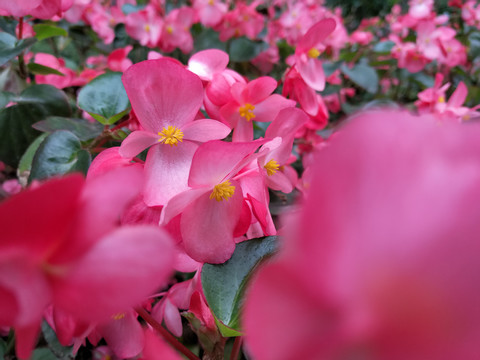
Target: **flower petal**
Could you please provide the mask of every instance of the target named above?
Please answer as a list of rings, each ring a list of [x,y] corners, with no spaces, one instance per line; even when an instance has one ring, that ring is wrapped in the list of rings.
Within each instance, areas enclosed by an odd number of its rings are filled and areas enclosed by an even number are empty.
[[[204,142],[212,140],[216,140],[225,138],[231,131],[229,127],[222,123],[216,120],[204,119],[199,119],[201,120],[196,120],[187,124],[182,130],[184,134],[184,139],[193,141]]]
[[[194,119],[202,103],[203,97],[203,86],[199,77],[173,61],[166,59],[144,61],[131,66],[124,74],[122,79],[133,109],[139,121],[145,130],[158,133],[166,126],[174,126],[180,128],[189,121]]]
[[[128,135],[123,141],[120,148],[119,153],[122,157],[130,159],[136,156],[144,150],[153,145],[158,143],[160,139],[160,135],[147,131],[137,130]]]

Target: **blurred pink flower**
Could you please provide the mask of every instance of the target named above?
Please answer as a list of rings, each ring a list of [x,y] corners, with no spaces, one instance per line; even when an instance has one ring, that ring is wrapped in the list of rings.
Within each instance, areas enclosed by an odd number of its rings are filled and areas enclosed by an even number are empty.
[[[248,290],[243,321],[249,353],[257,360],[310,359],[340,359],[351,358],[397,360],[478,360],[478,340],[480,336],[480,270],[479,253],[480,209],[477,205],[480,199],[480,125],[475,123],[465,126],[450,122],[440,126],[431,118],[420,119],[407,113],[382,110],[358,115],[338,133],[328,146],[320,150],[311,170],[313,174],[305,204],[278,257],[261,268]]]

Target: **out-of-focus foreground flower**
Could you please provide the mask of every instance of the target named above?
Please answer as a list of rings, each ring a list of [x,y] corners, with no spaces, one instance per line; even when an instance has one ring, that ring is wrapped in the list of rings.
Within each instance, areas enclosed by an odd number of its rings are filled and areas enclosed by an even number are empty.
[[[437,124],[429,118],[412,116],[404,112],[379,111],[359,115],[343,128],[319,154],[313,167],[314,179],[310,185],[308,196],[291,236],[287,237],[278,257],[259,270],[249,290],[245,307],[244,320],[247,346],[254,359],[382,359],[386,360],[423,359],[478,359],[480,331],[480,264],[478,260],[480,225],[480,125]]]

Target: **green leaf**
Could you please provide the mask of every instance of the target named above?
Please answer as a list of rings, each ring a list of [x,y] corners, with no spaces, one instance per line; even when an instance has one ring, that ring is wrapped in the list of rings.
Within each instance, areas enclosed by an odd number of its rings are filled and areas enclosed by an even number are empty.
[[[210,28],[202,30],[199,35],[194,37],[195,38],[194,47],[196,52],[203,50],[215,48],[215,49],[219,49],[225,51],[226,49],[226,44],[219,39],[219,33]]]
[[[387,55],[390,54],[392,49],[395,45],[396,44],[392,41],[384,41],[377,43],[373,48],[373,50],[374,52]]]
[[[373,68],[366,64],[360,63],[351,68],[344,64],[341,67],[341,71],[353,82],[357,85],[365,90],[370,93],[377,93],[378,89],[379,80],[377,72]]]
[[[245,37],[241,37],[235,39],[231,41],[230,48],[230,52],[229,56],[231,61],[240,62],[244,62],[249,61],[254,58],[262,52],[268,48],[268,44],[264,42],[256,42],[249,39]]]
[[[57,338],[56,334],[46,321],[43,321],[41,327],[43,336],[49,348],[54,355],[56,355],[56,359],[65,360],[73,359],[74,357],[72,354],[73,348],[72,346],[68,347],[61,345]]]
[[[100,124],[88,122],[87,120],[83,119],[60,117],[50,117],[34,124],[33,123],[33,127],[38,130],[44,132],[53,132],[59,130],[66,130],[71,132],[75,135],[82,141],[87,141],[97,137],[103,132],[103,128]]]
[[[275,252],[277,240],[276,236],[249,240],[237,244],[235,251],[231,258],[223,264],[204,264],[201,275],[202,285],[206,300],[215,316],[224,326],[218,327],[224,336],[238,336],[240,329],[239,311],[243,300],[243,297],[247,282],[252,272],[261,261]]]
[[[15,98],[15,94],[10,92],[5,91],[1,91],[0,94],[0,108],[4,108],[7,104]]]
[[[71,110],[67,97],[62,91],[52,86],[43,84],[30,86],[19,96],[10,100],[17,102],[16,104],[0,110],[0,160],[13,167],[16,167],[21,157],[29,146],[40,134],[38,131],[32,128],[32,124],[51,116],[70,116]]]
[[[61,72],[53,68],[45,66],[40,64],[34,63],[29,63],[27,66],[28,70],[34,74],[44,75],[53,74],[61,76],[65,75]]]
[[[1,337],[0,339],[0,358],[3,359],[4,359],[5,353],[7,348],[7,344]]]
[[[36,42],[36,38],[28,38],[21,40],[17,42],[17,38],[5,32],[0,32],[0,66],[2,66],[25,50]]]
[[[35,350],[34,351],[30,359],[31,360],[58,360],[58,359],[55,355],[50,349],[46,348],[39,348]]]
[[[480,56],[480,32],[478,31],[474,31],[476,32],[471,33],[468,39],[469,41],[470,56],[474,59]]]
[[[34,156],[40,145],[43,141],[43,140],[49,135],[45,133],[36,138],[30,145],[25,152],[21,158],[18,167],[17,171],[17,175],[21,181],[21,184],[27,184],[30,173],[33,160]]]
[[[83,87],[78,96],[78,106],[89,113],[96,119],[103,124],[110,124],[116,122],[111,119],[119,119],[118,114],[124,113],[128,110],[130,105],[129,100],[121,80],[122,73],[115,72],[111,72],[99,76]]]
[[[67,36],[68,32],[64,29],[53,25],[47,24],[37,24],[33,26],[33,28],[35,32],[35,37],[39,40],[43,40],[51,37],[60,36]]]
[[[73,172],[82,172],[86,174],[91,160],[90,152],[82,149],[80,141],[75,135],[68,131],[60,130],[48,135],[38,148],[33,160],[29,181],[36,179],[44,179],[56,175],[61,175]]]

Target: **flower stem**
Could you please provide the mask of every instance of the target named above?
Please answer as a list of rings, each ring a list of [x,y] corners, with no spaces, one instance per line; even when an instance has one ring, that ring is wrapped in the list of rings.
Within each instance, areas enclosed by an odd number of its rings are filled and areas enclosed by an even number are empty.
[[[235,338],[235,339],[230,357],[230,360],[237,360],[238,356],[239,355],[243,340],[243,336],[239,336]]]
[[[199,358],[181,343],[171,334],[158,323],[145,309],[141,308],[137,308],[136,311],[140,316],[142,318],[150,325],[166,340],[177,350],[189,359],[192,360],[200,360]]]
[[[24,59],[24,53],[23,51],[18,55],[19,73],[19,74],[22,79],[26,79],[27,77],[27,70]],[[23,17],[19,17],[19,26],[18,37],[20,41],[23,37],[23,27],[24,21]]]

